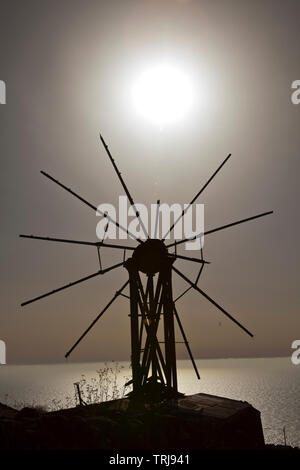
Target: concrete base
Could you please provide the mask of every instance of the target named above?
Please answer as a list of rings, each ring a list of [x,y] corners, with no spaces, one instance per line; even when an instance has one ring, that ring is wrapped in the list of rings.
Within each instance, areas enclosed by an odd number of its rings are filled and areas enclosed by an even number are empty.
[[[145,406],[144,410],[135,408],[127,399],[117,400],[113,402],[103,403],[103,407],[112,412],[114,410],[128,416],[128,424],[133,417],[141,421],[141,428],[135,441],[131,442],[126,439],[125,447],[131,448],[137,445],[141,448],[154,449],[238,449],[264,449],[264,438],[260,415],[259,411],[252,407],[249,403],[211,395],[200,393],[168,401],[156,406]]]
[[[260,415],[260,412],[250,405],[249,403],[216,396],[198,393],[200,394],[188,396],[178,400],[178,409],[181,414],[193,415],[198,418],[195,432],[198,440],[191,439],[192,448],[211,449],[258,449],[264,447],[264,438]]]

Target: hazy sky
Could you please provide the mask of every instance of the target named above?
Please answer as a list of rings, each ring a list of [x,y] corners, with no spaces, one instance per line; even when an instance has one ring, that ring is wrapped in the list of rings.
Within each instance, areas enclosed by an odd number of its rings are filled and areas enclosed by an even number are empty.
[[[94,1],[90,0],[2,0],[0,4],[0,77],[7,85],[7,104],[0,107],[1,189],[1,295],[0,338],[7,343],[7,363],[34,363],[63,361],[65,353],[127,278],[127,271],[122,268],[21,308],[21,302],[98,270],[98,260],[95,248],[21,239],[17,235],[23,233],[96,241],[96,216],[93,211],[41,175],[40,170],[48,172],[94,204],[113,203],[124,193],[99,141],[99,130],[103,134],[136,201],[148,204],[156,201],[188,203],[230,151],[232,157],[198,201],[205,204],[205,229],[274,209],[273,215],[207,236],[204,256],[212,262],[204,270],[200,286],[256,335],[252,340],[198,293],[191,292],[178,302],[177,307],[195,357],[213,357],[290,355],[292,341],[300,338],[299,299],[299,204],[300,107],[291,103],[291,83],[300,78],[300,3],[295,0],[222,0],[217,1],[135,0]],[[132,82],[143,68],[164,61],[173,62],[188,74],[194,84],[195,92],[193,107],[184,120],[162,129],[135,114],[129,91]],[[120,297],[71,357],[71,361],[129,359],[129,301]],[[105,267],[122,260],[123,253],[102,250]],[[191,278],[198,269],[182,262],[175,264]],[[179,294],[186,285],[174,275],[174,292]],[[179,344],[177,357],[186,358],[186,350]]]

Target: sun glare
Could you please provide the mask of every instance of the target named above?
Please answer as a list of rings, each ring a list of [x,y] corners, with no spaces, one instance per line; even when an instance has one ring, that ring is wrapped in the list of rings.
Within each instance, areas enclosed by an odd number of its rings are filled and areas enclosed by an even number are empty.
[[[132,97],[134,106],[137,113],[157,125],[161,127],[182,119],[191,108],[193,95],[191,82],[186,74],[181,70],[173,66],[167,65],[160,65],[143,70],[138,77],[132,87]]]

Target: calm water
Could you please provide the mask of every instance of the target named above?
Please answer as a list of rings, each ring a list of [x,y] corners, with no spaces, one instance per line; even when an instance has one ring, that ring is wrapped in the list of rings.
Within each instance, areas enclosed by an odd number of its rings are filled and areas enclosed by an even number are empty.
[[[226,359],[196,360],[202,380],[197,380],[189,361],[178,361],[179,375],[179,390],[187,394],[202,392],[247,401],[261,411],[262,420],[266,442],[270,442],[279,444],[283,443],[283,426],[286,426],[287,444],[300,446],[300,367],[292,364],[290,358],[262,358],[258,359]],[[59,401],[63,405],[71,405],[74,400],[74,388],[73,383],[81,379],[84,374],[89,382],[96,374],[96,370],[103,368],[104,363],[85,363],[54,365],[0,366],[0,402],[20,407],[27,405],[39,405],[54,408]],[[124,366],[118,377],[118,383],[123,386],[126,377],[130,376],[129,363],[118,363]]]

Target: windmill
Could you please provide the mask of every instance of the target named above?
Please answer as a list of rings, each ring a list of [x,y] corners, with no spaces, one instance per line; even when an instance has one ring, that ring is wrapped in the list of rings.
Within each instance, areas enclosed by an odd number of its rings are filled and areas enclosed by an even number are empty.
[[[101,134],[100,139],[137,218],[145,238],[140,239],[104,212],[80,196],[71,189],[42,170],[43,175],[74,196],[86,205],[107,219],[107,224],[112,223],[137,243],[136,247],[127,246],[109,243],[102,241],[93,242],[28,235],[21,235],[19,237],[65,243],[93,246],[97,249],[100,267],[98,271],[80,279],[24,302],[20,305],[24,306],[75,285],[123,266],[128,272],[129,278],[117,291],[108,303],[65,355],[66,359],[119,296],[123,296],[129,299],[130,305],[131,355],[132,378],[126,385],[132,384],[132,391],[129,395],[133,398],[151,398],[174,397],[179,396],[177,378],[175,324],[177,324],[198,380],[200,376],[175,305],[177,301],[189,291],[193,289],[203,296],[248,335],[254,337],[251,332],[199,287],[199,280],[204,267],[208,262],[203,259],[202,238],[210,234],[252,220],[271,214],[272,210],[205,231],[193,237],[167,244],[166,239],[172,232],[175,226],[182,218],[190,207],[199,197],[232,155],[229,154],[182,212],[161,239],[156,238],[159,212],[159,201],[157,201],[156,224],[154,238],[150,238],[132,197],[114,160]],[[125,260],[125,251],[123,261],[102,270],[100,251],[102,247],[132,251],[132,256]],[[176,250],[178,245],[197,238],[201,240],[200,259],[179,255]],[[200,269],[194,282],[173,265],[178,259],[200,264]],[[176,299],[173,298],[172,283],[172,272],[186,281],[187,287]],[[163,334],[163,341],[159,341],[159,327]],[[129,295],[123,293],[129,285]],[[171,247],[175,247],[175,254],[169,251]],[[146,281],[142,281],[142,274],[146,276]]]

